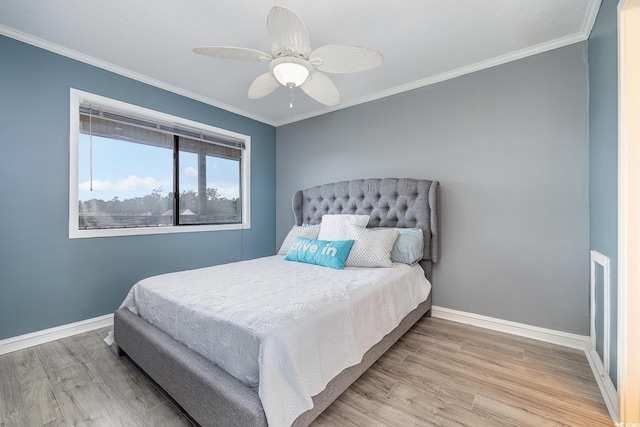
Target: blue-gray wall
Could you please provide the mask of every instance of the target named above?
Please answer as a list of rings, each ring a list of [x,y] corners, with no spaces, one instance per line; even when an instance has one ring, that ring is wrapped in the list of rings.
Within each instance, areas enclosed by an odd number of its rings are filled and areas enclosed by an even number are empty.
[[[225,111],[5,37],[0,36],[0,197],[2,208],[0,227],[0,339],[87,319],[113,312],[136,281],[149,275],[234,261],[241,258],[241,231],[231,231],[82,239],[69,240],[68,235],[69,156],[69,91],[71,87],[252,136],[251,184],[252,229],[244,231],[243,256],[249,258],[275,254],[275,128]]]
[[[618,84],[617,29],[617,0],[603,0],[594,26],[588,42],[589,86],[590,95],[589,100],[589,194],[590,248],[610,258],[611,277],[611,318],[610,377],[617,385],[617,300],[618,232],[617,228],[618,210],[618,189]]]
[[[441,182],[441,227],[442,258],[434,269],[433,296],[436,305],[541,327],[584,335],[589,334],[588,153],[588,88],[587,43],[582,42],[415,90],[277,128],[277,244],[281,242],[293,223],[290,199],[295,190],[327,182],[349,179],[376,177],[401,177],[435,179]]]

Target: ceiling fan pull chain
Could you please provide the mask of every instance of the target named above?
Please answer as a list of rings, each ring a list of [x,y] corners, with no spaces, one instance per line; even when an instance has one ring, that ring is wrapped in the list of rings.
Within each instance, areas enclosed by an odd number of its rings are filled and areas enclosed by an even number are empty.
[[[93,158],[92,129],[92,117],[93,113],[91,104],[89,104],[89,164],[90,186],[90,191],[93,191]]]
[[[295,86],[293,84],[289,84],[287,85],[290,89],[290,103],[289,108],[293,108],[293,90]]]

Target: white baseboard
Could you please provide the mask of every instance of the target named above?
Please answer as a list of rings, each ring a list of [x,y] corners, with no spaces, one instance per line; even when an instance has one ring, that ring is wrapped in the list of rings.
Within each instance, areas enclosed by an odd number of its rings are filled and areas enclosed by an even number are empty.
[[[528,325],[471,313],[451,309],[437,306],[432,306],[432,316],[435,317],[506,333],[560,345],[581,350],[587,350],[590,337]]]
[[[553,330],[528,325],[437,306],[432,306],[432,313],[433,317],[449,320],[525,337],[539,340],[582,350],[588,350],[589,337]],[[102,316],[23,335],[3,340],[0,340],[0,355],[89,331],[113,325],[113,313]]]
[[[102,316],[73,323],[52,328],[1,340],[0,341],[0,355],[23,349],[63,338],[105,327],[113,326],[113,313]]]
[[[618,425],[619,421],[619,400],[618,393],[609,376],[597,352],[586,350],[585,353],[590,365],[610,415],[615,424]]]
[[[618,394],[601,361],[596,352],[590,350],[590,336],[583,336],[504,320],[450,309],[444,307],[432,306],[432,317],[440,318],[524,337],[574,348],[584,351],[611,417],[615,424],[619,424],[619,401]]]
[[[618,395],[597,354],[588,348],[590,337],[537,327],[476,314],[449,309],[444,307],[432,306],[432,316],[444,319],[479,327],[574,348],[584,350],[613,422],[618,423]],[[23,335],[3,340],[0,340],[0,355],[34,346],[48,342],[105,327],[113,326],[113,313],[102,316],[52,328]]]

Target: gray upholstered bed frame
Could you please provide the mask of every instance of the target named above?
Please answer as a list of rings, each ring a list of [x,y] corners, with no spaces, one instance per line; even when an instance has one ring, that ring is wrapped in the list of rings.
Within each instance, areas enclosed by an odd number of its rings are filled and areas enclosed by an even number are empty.
[[[123,309],[116,312],[114,318],[114,334],[119,354],[126,354],[160,386],[201,426],[234,427],[268,426],[258,394],[215,365],[128,310]],[[318,224],[323,214],[370,214],[369,227],[422,228],[425,237],[424,258],[420,262],[427,278],[431,281],[432,263],[439,260],[438,207],[438,181],[406,179],[370,179],[346,181],[319,186],[296,192],[292,201],[296,224]],[[300,415],[293,426],[307,426],[423,316],[431,311],[431,296],[405,318],[402,323],[365,354],[361,363],[346,369],[330,382],[325,390],[313,398],[315,407]]]

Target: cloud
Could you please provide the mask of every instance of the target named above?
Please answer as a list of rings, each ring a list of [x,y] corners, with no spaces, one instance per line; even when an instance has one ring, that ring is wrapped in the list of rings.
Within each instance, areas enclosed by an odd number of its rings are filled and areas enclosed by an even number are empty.
[[[235,186],[218,186],[214,184],[211,186],[215,188],[218,190],[218,194],[222,197],[229,199],[233,199],[239,197],[239,189],[237,185]]]
[[[185,168],[184,167],[183,171],[186,176],[193,177],[197,177],[198,175],[198,170],[193,167],[189,166]]]
[[[151,177],[141,178],[133,175],[123,179],[117,180],[116,182],[99,180],[92,180],[93,191],[106,192],[121,192],[143,190],[152,190],[161,186],[166,186],[171,183],[165,181],[161,181]],[[80,183],[79,190],[84,191],[90,190],[91,186],[91,181],[87,181]]]

